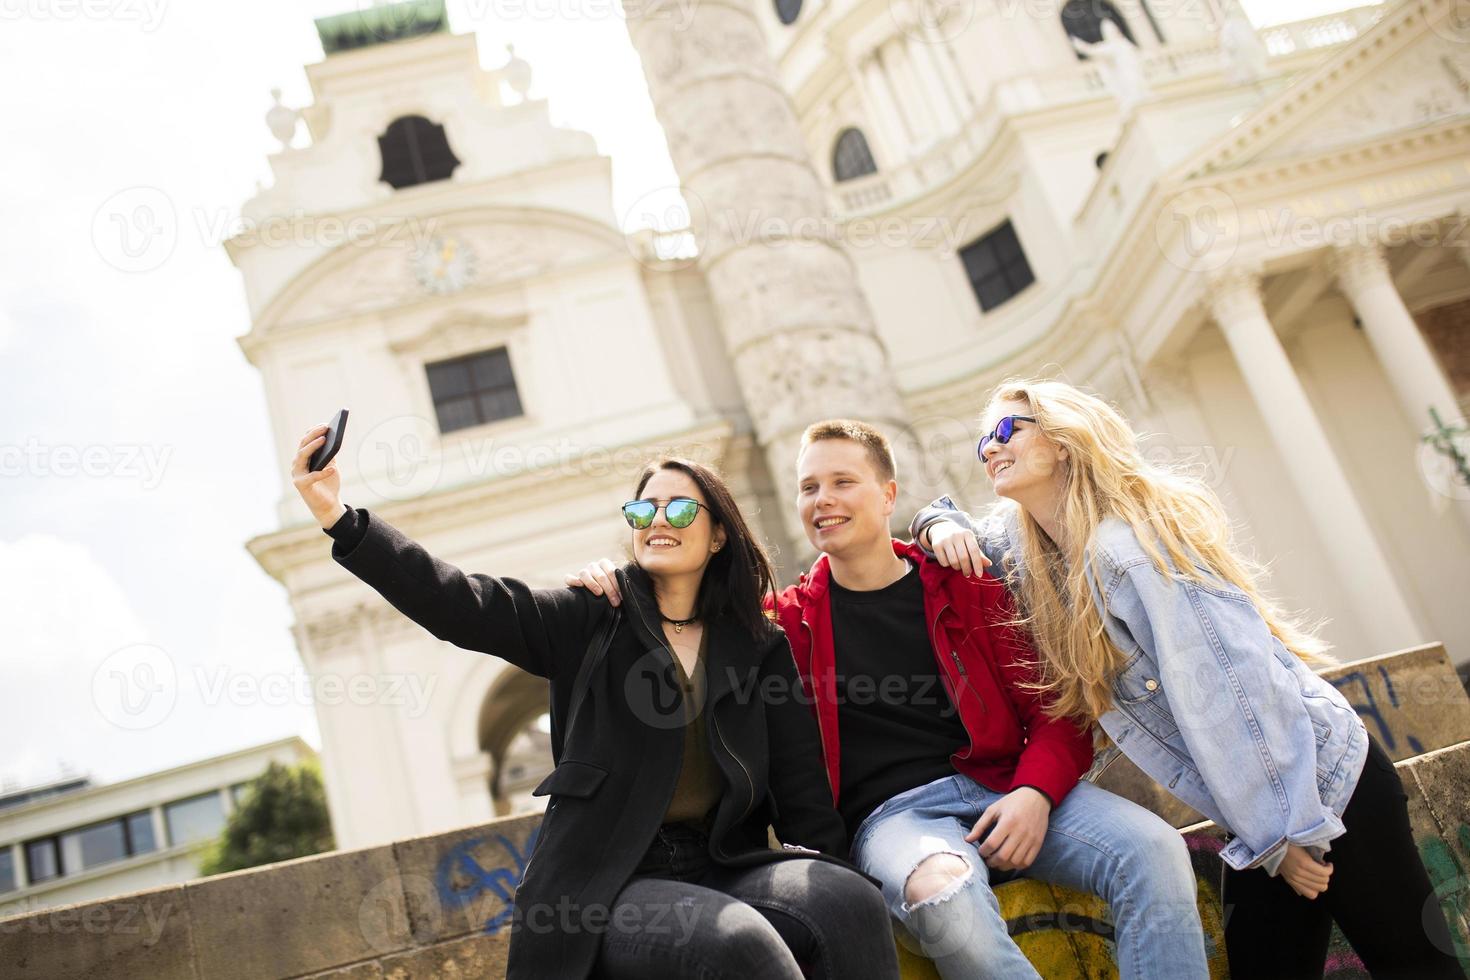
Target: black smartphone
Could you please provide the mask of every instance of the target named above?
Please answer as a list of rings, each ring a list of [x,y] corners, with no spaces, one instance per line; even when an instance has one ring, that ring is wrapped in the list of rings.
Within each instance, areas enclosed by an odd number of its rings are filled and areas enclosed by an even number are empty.
[[[316,472],[326,467],[337,454],[342,445],[348,413],[348,409],[344,408],[339,410],[328,425],[323,444],[313,453],[309,462],[309,471]]]

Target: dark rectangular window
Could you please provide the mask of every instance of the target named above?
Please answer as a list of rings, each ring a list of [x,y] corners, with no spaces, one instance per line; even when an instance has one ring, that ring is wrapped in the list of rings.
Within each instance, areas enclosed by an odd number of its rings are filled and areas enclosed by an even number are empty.
[[[33,884],[61,877],[62,871],[56,837],[43,838],[25,843],[27,874],[28,881]]]
[[[167,804],[164,808],[165,821],[170,846],[174,846],[213,837],[224,827],[225,817],[220,795],[216,790]]]
[[[12,891],[17,889],[13,852],[12,848],[8,845],[2,845],[0,849],[0,893]]]
[[[960,250],[960,255],[973,290],[983,311],[988,311],[1004,303],[1033,283],[1035,279],[1010,220]]]
[[[496,349],[427,365],[426,369],[440,431],[444,433],[484,423],[522,415],[523,412],[506,348]]]
[[[39,882],[76,874],[87,869],[155,850],[156,846],[149,811],[140,812],[99,822],[25,843],[26,863],[30,882]]]
[[[124,817],[126,826],[129,844],[129,854],[138,854],[150,852],[157,849],[152,820],[152,815],[150,811],[141,811]]]
[[[128,856],[124,822],[119,818],[66,832],[60,836],[64,873],[70,873],[118,860]]]

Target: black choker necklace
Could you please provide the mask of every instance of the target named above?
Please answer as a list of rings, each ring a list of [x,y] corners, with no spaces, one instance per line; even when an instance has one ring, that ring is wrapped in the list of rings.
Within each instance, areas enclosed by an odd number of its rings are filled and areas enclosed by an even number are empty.
[[[663,620],[673,625],[677,634],[682,632],[684,628],[696,622],[700,618],[696,615],[686,619],[680,620],[674,619],[663,614],[660,609],[660,615]]]

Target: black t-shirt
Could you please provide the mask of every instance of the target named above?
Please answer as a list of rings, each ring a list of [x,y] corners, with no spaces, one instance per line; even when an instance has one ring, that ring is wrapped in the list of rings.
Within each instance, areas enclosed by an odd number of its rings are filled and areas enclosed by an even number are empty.
[[[918,571],[912,567],[901,579],[881,589],[861,592],[845,589],[832,580],[830,588],[834,640],[841,760],[839,808],[850,838],[865,818],[886,799],[956,772],[949,756],[969,747],[969,737],[946,690],[929,640],[922,585]]]

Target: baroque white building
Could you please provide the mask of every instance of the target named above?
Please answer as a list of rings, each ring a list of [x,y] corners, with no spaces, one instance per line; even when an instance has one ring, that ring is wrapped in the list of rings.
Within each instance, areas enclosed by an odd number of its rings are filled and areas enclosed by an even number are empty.
[[[1223,496],[1248,546],[1273,565],[1272,591],[1319,617],[1344,660],[1441,639],[1458,662],[1470,658],[1470,491],[1424,437],[1432,408],[1448,426],[1462,419],[1470,377],[1470,30],[1449,0],[1394,1],[1257,32],[1229,0],[1187,4],[892,0],[701,0],[686,18],[670,5],[623,3],[689,208],[690,228],[623,233],[612,210],[608,163],[587,135],[551,126],[544,101],[526,98],[530,67],[513,56],[499,71],[480,69],[474,35],[453,34],[437,0],[413,0],[317,21],[326,57],[307,68],[315,102],[272,110],[274,184],[244,206],[259,229],[226,245],[243,277],[254,326],[239,342],[265,383],[280,460],[289,460],[304,430],[349,406],[343,500],[373,509],[458,567],[552,585],[591,558],[622,553],[625,530],[617,513],[645,456],[675,446],[722,465],[790,580],[812,557],[792,515],[794,445],[806,423],[834,414],[866,417],[898,438],[905,524],[913,504],[946,490],[974,508],[989,499],[974,453],[975,416],[990,385],[1012,373],[1050,373],[1100,390],[1150,433],[1150,453],[1195,464]],[[543,681],[435,640],[338,567],[282,467],[280,529],[250,541],[251,553],[288,590],[306,668],[386,693],[411,675],[430,695],[422,705],[384,696],[319,707],[324,773],[339,846],[360,846],[458,826],[533,805],[525,791],[548,764]],[[293,145],[299,115],[310,143]]]

